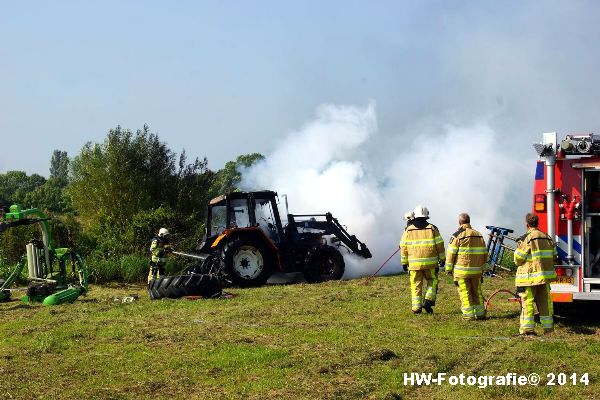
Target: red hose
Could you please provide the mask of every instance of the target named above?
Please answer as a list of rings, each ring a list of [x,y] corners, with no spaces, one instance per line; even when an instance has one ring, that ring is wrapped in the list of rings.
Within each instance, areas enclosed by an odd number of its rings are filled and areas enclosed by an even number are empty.
[[[489,296],[485,302],[485,310],[487,311],[489,308],[491,301],[497,294],[502,293],[507,293],[511,295],[515,300],[516,301],[520,302],[520,298],[517,294],[506,289],[497,289]]]
[[[399,252],[400,248],[398,248],[380,267],[370,276],[366,279],[365,284],[371,280],[386,264],[390,261],[395,254]]]

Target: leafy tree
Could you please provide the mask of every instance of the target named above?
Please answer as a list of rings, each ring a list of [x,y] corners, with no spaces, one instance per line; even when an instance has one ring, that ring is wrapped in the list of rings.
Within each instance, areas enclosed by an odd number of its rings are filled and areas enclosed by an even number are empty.
[[[95,257],[106,258],[145,250],[148,241],[158,228],[166,226],[182,237],[182,242],[189,246],[197,237],[197,228],[204,218],[209,194],[215,178],[215,173],[208,169],[206,158],[188,163],[186,153],[182,151],[176,167],[176,155],[147,127],[134,133],[120,127],[110,131],[102,144],[87,143],[71,163],[71,175],[67,191],[75,209],[87,232],[94,241]]]
[[[210,170],[207,166],[208,162],[206,157],[202,160],[196,158],[193,163],[188,164],[185,150],[183,150],[179,158],[178,169],[176,179],[177,184],[175,200],[173,204],[175,209],[182,214],[199,218],[205,214],[206,206],[211,194],[210,189],[214,184],[217,174]]]
[[[226,163],[223,169],[218,171],[216,181],[213,187],[213,194],[217,195],[239,190],[238,186],[241,181],[243,171],[251,166],[255,163],[264,159],[265,157],[259,153],[250,153],[252,154],[241,155],[237,157],[235,161],[230,161]]]
[[[156,134],[150,133],[148,126],[134,133],[119,126],[110,131],[103,144],[86,143],[78,156],[73,159],[71,168],[72,180],[67,191],[84,224],[104,230],[118,232],[124,231],[132,216],[143,210],[152,209],[166,203],[172,195],[175,185],[173,178],[175,170],[174,155]]]
[[[32,205],[26,202],[26,197],[28,193],[32,192],[43,185],[46,181],[45,178],[37,174],[33,174],[29,176],[23,171],[9,171],[3,174],[0,174],[0,203],[8,204],[9,203],[19,203],[25,206],[30,206]]]
[[[65,187],[67,185],[68,181],[69,166],[70,162],[67,152],[58,150],[54,150],[51,158],[50,167],[50,180],[56,180],[57,186],[61,187]]]

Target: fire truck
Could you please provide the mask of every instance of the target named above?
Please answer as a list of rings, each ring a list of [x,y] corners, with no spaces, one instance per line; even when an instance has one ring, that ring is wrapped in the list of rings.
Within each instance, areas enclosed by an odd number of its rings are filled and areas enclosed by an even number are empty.
[[[539,157],[536,165],[533,198],[533,212],[539,216],[539,228],[555,240],[560,261],[555,265],[557,280],[551,284],[551,297],[555,303],[566,303],[586,301],[600,301],[600,136],[592,134],[579,134],[567,135],[559,144],[556,132],[543,133],[543,142],[533,145]],[[493,268],[499,265],[504,248],[510,248],[502,243],[504,238],[517,241],[520,239],[510,236],[513,230],[490,226],[491,238],[488,247],[490,262]]]

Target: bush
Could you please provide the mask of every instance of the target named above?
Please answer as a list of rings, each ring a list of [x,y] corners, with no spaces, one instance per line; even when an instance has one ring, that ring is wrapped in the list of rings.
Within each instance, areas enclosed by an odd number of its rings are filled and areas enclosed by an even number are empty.
[[[146,281],[148,274],[150,257],[136,252],[135,254],[125,255],[119,258],[107,258],[97,257],[90,257],[86,263],[89,273],[91,282],[96,283],[116,282],[133,283],[141,283]],[[165,266],[165,274],[169,275],[178,274],[188,266],[189,262],[181,257],[169,256]]]

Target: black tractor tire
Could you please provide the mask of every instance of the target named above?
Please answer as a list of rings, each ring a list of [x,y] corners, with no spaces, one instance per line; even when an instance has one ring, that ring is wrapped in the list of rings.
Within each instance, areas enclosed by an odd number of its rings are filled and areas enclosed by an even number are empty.
[[[233,238],[224,244],[220,253],[221,268],[224,274],[224,279],[239,287],[255,287],[264,285],[271,276],[275,265],[275,255],[273,250],[260,238],[249,235],[244,235]],[[243,274],[243,269],[249,269],[249,274]],[[257,267],[254,272],[252,270],[253,262]]]
[[[191,275],[162,276],[149,282],[148,287],[149,294],[151,299],[172,298],[179,298],[185,296],[200,296],[210,298],[219,297],[222,293],[222,286],[218,278],[212,275],[196,274],[189,274]]]
[[[345,271],[345,262],[343,257],[339,250],[334,247],[327,245],[320,245],[314,247],[307,252],[305,259],[303,274],[306,280],[311,283],[322,282],[332,280],[337,280],[341,279]]]

